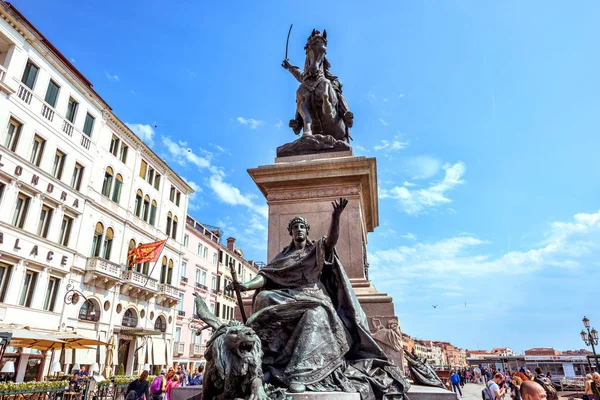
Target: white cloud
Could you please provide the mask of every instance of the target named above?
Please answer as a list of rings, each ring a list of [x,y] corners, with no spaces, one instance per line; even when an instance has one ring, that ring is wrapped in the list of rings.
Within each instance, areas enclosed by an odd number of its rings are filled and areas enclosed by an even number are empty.
[[[116,74],[112,74],[105,70],[105,75],[109,80],[119,82],[120,80],[119,76]]]
[[[70,58],[70,60],[73,64],[74,63],[77,61],[73,58]]]
[[[388,98],[387,97],[383,99],[382,102],[388,102]]]
[[[405,94],[399,94],[398,97],[401,98],[405,97]]]
[[[268,207],[265,205],[257,205],[254,201],[256,196],[249,194],[242,194],[240,190],[232,185],[224,181],[223,180],[222,176],[216,174],[209,177],[209,185],[220,200],[231,205],[241,205],[246,207],[252,211],[266,218],[268,214]]]
[[[465,182],[462,178],[466,171],[466,165],[459,161],[453,165],[447,164],[443,166],[445,173],[443,180],[439,182],[432,184],[427,188],[411,190],[404,186],[397,186],[389,190],[383,189],[380,190],[380,198],[390,198],[397,200],[403,211],[410,215],[417,215],[422,213],[431,208],[451,202],[445,193],[457,186]]]
[[[389,123],[384,120],[385,119],[380,118],[379,120],[383,126],[389,126]]]
[[[149,146],[152,147],[154,144],[153,137],[155,133],[151,125],[145,124],[125,123],[125,125],[129,127],[133,132]]]
[[[415,156],[407,159],[404,164],[404,168],[407,174],[411,175],[413,179],[428,179],[436,175],[441,170],[442,164],[440,160],[436,158],[428,156]]]
[[[364,147],[360,145],[357,144],[353,146],[357,151],[366,152],[368,153],[370,151]]]
[[[411,182],[405,181],[403,182],[403,186],[408,187],[412,187],[417,186],[416,184]]]
[[[200,210],[201,206],[198,194],[203,192],[203,190],[201,186],[195,182],[187,179],[183,178],[186,183],[195,191],[189,195],[188,198],[188,209],[192,211]]]
[[[281,129],[283,125],[283,122],[281,120],[277,120],[279,121],[273,126],[277,129]]]
[[[258,120],[251,118],[247,119],[243,117],[236,117],[237,121],[241,124],[245,126],[247,126],[251,129],[256,129],[263,124],[263,121]]]
[[[408,144],[408,142],[404,142],[397,140],[390,141],[386,140],[382,140],[380,145],[375,145],[373,150],[378,151],[382,150],[389,151],[395,151],[405,149]]]
[[[187,147],[187,143],[180,141],[176,142],[172,141],[170,137],[162,136],[162,144],[166,147],[170,154],[173,159],[181,165],[185,165],[188,163],[190,163],[201,169],[206,169],[211,167],[211,164],[209,158],[200,156],[194,153],[192,149]]]
[[[401,235],[402,238],[410,240],[414,240],[413,241],[417,239],[415,235],[412,233],[408,232],[408,233]]]

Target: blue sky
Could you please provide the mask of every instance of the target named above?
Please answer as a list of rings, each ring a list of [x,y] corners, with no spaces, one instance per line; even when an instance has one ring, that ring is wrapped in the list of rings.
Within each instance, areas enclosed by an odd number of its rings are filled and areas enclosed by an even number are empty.
[[[191,214],[200,221],[221,227],[235,237],[249,259],[266,259],[266,204],[245,169],[273,162],[275,147],[295,139],[286,122],[294,116],[296,82],[281,66],[289,23],[294,23],[290,41],[290,62],[302,66],[304,41],[313,28],[327,29],[332,72],[340,77],[356,122],[352,131],[355,154],[377,157],[380,195],[380,226],[369,238],[370,273],[377,289],[392,294],[403,331],[422,339],[448,340],[465,348],[553,346],[558,349],[581,348],[580,321],[584,314],[599,326],[600,241],[599,128],[600,116],[600,56],[598,50],[600,6],[597,2],[521,1],[487,2],[475,1],[303,2],[89,1],[17,1],[13,3],[86,75],[122,120],[126,122],[198,190],[191,202]]]

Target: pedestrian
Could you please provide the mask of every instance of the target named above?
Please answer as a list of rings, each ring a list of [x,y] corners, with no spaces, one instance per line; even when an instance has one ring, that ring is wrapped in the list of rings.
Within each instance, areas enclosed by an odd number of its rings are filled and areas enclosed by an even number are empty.
[[[524,381],[521,385],[521,398],[524,400],[546,400],[547,396],[546,392],[542,386],[536,382],[528,380],[529,381]]]
[[[525,374],[527,378],[527,380],[533,380],[534,378],[534,377],[529,369],[528,368],[525,372]]]
[[[501,400],[505,394],[506,389],[504,388],[500,389],[499,385],[501,384],[504,378],[501,373],[496,373],[493,378],[489,380],[486,384],[486,388],[484,389],[484,393],[486,393],[486,398],[489,400]]]
[[[454,393],[457,393],[457,389],[460,396],[461,397],[463,397],[460,385],[460,375],[453,369],[452,368],[450,378],[452,385],[452,386]]]
[[[160,375],[156,376],[152,383],[150,388],[152,400],[162,400],[166,389],[166,384],[167,380],[166,378],[167,370],[163,368],[161,371]]]
[[[587,374],[585,380],[585,382],[583,400],[594,400],[594,396],[592,391],[591,388],[591,384],[593,383],[593,379],[592,374]]]
[[[171,400],[172,398],[172,389],[176,388],[180,386],[179,381],[179,376],[176,374],[174,374],[170,381],[167,385],[166,390],[165,400]]]
[[[538,383],[539,385],[543,387],[546,393],[546,398],[549,400],[558,400],[558,394],[552,383],[550,379],[545,375],[540,367],[535,367],[535,374],[534,381]]]
[[[128,385],[126,398],[129,400],[141,400],[145,396],[146,400],[150,398],[149,387],[149,383],[147,380],[148,375],[148,371],[143,371],[139,378],[133,381]]]
[[[521,400],[521,385],[523,381],[519,376],[515,374],[511,380],[512,385],[511,388],[511,396],[513,400]]]
[[[590,387],[595,400],[599,400],[600,398],[600,373],[596,372],[595,371],[592,375],[593,382],[592,380]]]
[[[460,384],[463,389],[465,384],[466,378],[466,369],[461,369],[459,374],[460,378]]]

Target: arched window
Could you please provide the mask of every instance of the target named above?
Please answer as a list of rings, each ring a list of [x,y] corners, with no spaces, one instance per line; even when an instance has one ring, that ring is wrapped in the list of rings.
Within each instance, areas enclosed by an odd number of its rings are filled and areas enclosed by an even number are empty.
[[[161,316],[158,317],[155,322],[154,329],[164,333],[165,332],[166,332],[167,325],[166,322],[165,317],[161,315]]]
[[[176,215],[173,219],[172,228],[172,233],[171,237],[174,239],[176,239],[177,230],[178,220],[177,216]]]
[[[109,260],[112,248],[113,237],[114,233],[112,228],[108,228],[105,235],[104,240],[104,247],[103,258]]]
[[[136,312],[134,309],[130,308],[130,309],[126,310],[123,316],[122,321],[122,326],[131,327],[136,327],[138,323],[138,317]]]
[[[164,283],[166,282],[167,268],[167,257],[165,256],[163,256],[162,261],[160,279],[160,283]]]
[[[112,201],[119,203],[120,199],[121,190],[123,182],[123,177],[119,174],[116,175],[116,176],[114,188],[113,190]]]
[[[79,314],[79,319],[82,320],[96,322],[100,319],[100,307],[98,303],[94,300],[88,299],[83,304],[80,309]]]
[[[166,282],[167,284],[171,284],[172,280],[173,270],[174,264],[172,259],[170,259],[168,263],[168,268]]]
[[[138,218],[141,214],[142,200],[143,195],[142,191],[138,189],[136,193],[135,203],[134,208],[134,213]]]
[[[157,209],[157,204],[155,200],[152,200],[151,206],[150,209],[149,223],[154,226],[155,224],[156,215]]]
[[[131,266],[131,262],[133,261],[133,254],[131,254],[131,251],[135,249],[136,245],[136,243],[134,239],[130,239],[128,247],[128,251],[127,262],[128,267]],[[138,263],[137,269],[138,267],[138,273],[140,267]]]
[[[167,218],[166,235],[169,236],[170,236],[171,232],[172,218],[172,213],[170,212],[168,212]]]
[[[102,224],[103,223],[98,222],[96,225],[93,239],[91,253],[91,257],[96,257],[100,256],[100,252],[102,243],[102,237],[104,232],[104,228]]]
[[[142,217],[141,217],[144,221],[148,221],[149,210],[150,204],[150,199],[148,195],[146,195],[143,200],[143,204]]]
[[[105,172],[102,189],[102,194],[107,197],[110,197],[111,190],[114,173],[112,168],[111,167],[107,167],[105,171]]]

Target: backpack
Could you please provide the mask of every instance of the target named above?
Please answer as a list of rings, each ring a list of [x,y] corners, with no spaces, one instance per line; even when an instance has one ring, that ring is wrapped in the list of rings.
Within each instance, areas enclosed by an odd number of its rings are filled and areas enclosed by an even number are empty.
[[[554,387],[550,379],[546,377],[537,377],[533,380],[540,384],[544,389],[547,395],[547,400],[558,400],[558,396],[557,391]]]
[[[496,400],[493,394],[490,390],[489,387],[490,382],[494,382],[489,380],[484,389],[483,388],[481,394],[482,400]]]
[[[137,392],[134,390],[130,390],[127,394],[125,400],[137,400],[138,398]]]
[[[157,375],[152,382],[150,389],[151,393],[154,394],[158,394],[162,393],[162,389],[163,377],[162,375]]]

